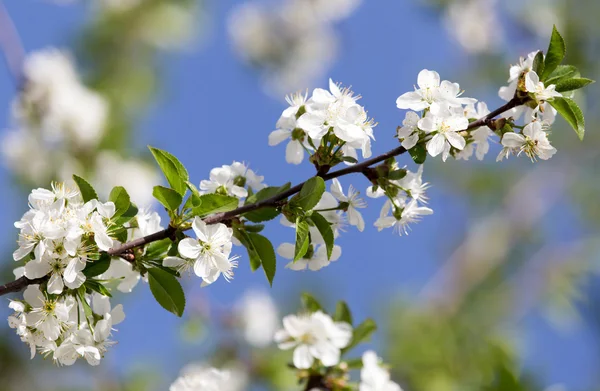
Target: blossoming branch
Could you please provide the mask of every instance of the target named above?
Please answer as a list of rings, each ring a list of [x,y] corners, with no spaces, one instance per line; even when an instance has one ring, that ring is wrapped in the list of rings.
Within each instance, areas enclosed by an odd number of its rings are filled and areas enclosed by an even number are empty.
[[[507,102],[491,112],[485,103],[463,96],[459,84],[443,80],[436,71],[421,70],[414,90],[398,96],[397,107],[408,112],[395,134],[400,144],[384,154],[372,158],[371,145],[375,138],[375,123],[352,90],[330,81],[328,90],[317,88],[310,93],[298,93],[288,96],[289,107],[284,110],[267,140],[271,146],[286,143],[285,158],[288,163],[301,164],[307,155],[317,174],[298,185],[266,186],[264,178],[239,161],[212,169],[209,178],[194,185],[184,165],[172,154],[155,148],[150,149],[169,186],[155,186],[152,195],[164,208],[170,219],[165,228],[158,213],[139,209],[123,187],[114,187],[105,203],[84,178],[74,175],[72,183],[52,183],[52,189],[34,189],[29,196],[29,209],[14,226],[20,230],[17,249],[12,256],[20,265],[15,271],[16,280],[0,287],[0,295],[25,290],[23,298],[10,301],[9,325],[30,348],[32,358],[38,351],[61,365],[70,365],[80,358],[96,366],[112,344],[113,327],[126,318],[121,305],[111,306],[112,291],[130,292],[141,280],[146,281],[160,306],[181,317],[185,307],[185,295],[178,278],[191,273],[198,276],[203,287],[217,282],[221,276],[230,282],[241,258],[235,246],[244,246],[253,272],[261,268],[272,285],[277,271],[276,253],[287,260],[288,269],[317,271],[342,258],[342,248],[337,242],[346,224],[363,231],[367,225],[360,211],[368,206],[355,185],[345,186],[340,179],[355,172],[367,178],[366,197],[383,199],[380,216],[373,224],[379,231],[390,228],[400,235],[408,235],[411,225],[434,212],[427,205],[429,184],[423,178],[423,165],[428,156],[468,160],[474,154],[481,161],[489,151],[494,137],[503,146],[496,160],[525,155],[533,161],[550,159],[556,152],[549,139],[550,129],[559,113],[583,139],[585,129],[582,111],[572,98],[575,91],[593,82],[582,77],[574,66],[561,64],[566,53],[562,36],[554,29],[547,53],[533,52],[510,68],[508,86],[500,88],[499,95]],[[348,371],[353,366],[343,357],[351,348],[368,337],[377,327],[370,319],[354,327],[348,306],[341,302],[332,318],[310,295],[304,295],[305,309],[301,314],[285,317],[283,329],[274,338],[282,350],[294,349],[293,365],[307,389],[356,390],[356,385],[348,382]],[[360,389],[399,390],[373,352],[367,352],[356,366],[362,368]],[[290,230],[290,241],[275,248],[269,239],[261,234],[265,223],[277,219]],[[412,170],[398,162],[396,157],[408,153],[419,168]],[[206,371],[207,378],[222,379],[220,371]],[[29,80],[23,91],[35,90],[36,80]],[[183,377],[178,383],[183,384],[206,381]]]

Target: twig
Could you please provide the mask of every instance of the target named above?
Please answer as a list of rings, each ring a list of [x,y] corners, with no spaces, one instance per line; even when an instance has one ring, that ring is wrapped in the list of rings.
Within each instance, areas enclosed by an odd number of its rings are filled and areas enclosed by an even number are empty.
[[[280,202],[299,192],[305,183],[304,181],[279,194],[270,198],[256,203],[245,205],[228,212],[217,213],[207,217],[203,220],[208,224],[215,224],[220,222],[229,220],[245,213],[268,207],[278,206]],[[318,175],[326,181],[353,173],[361,173],[368,177],[372,166],[393,157],[403,154],[408,151],[403,147],[399,146],[387,152],[357,164],[330,173]],[[110,249],[107,253],[112,256],[120,256],[124,253],[135,248],[143,246],[150,243],[173,237],[177,230],[175,227],[169,226],[168,228],[155,233],[129,242],[117,247]],[[496,110],[476,121],[469,124],[467,130],[471,130],[483,126],[488,125],[492,118],[524,103],[523,99],[515,98]],[[30,280],[22,276],[22,278],[0,287],[0,296],[12,292],[18,292],[28,285],[38,283],[46,279]]]

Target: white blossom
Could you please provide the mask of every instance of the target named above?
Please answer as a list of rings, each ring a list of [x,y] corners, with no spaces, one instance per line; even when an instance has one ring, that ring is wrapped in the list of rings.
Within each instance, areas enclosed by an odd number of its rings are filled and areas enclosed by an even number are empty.
[[[299,369],[306,369],[311,367],[315,359],[320,360],[322,364],[328,367],[337,365],[340,361],[341,349],[345,348],[350,343],[352,336],[352,326],[344,322],[334,322],[330,316],[320,311],[311,314],[297,315],[289,315],[283,318],[283,328],[276,333],[275,339],[280,349],[286,350],[294,348],[293,359],[294,366]]]
[[[251,345],[257,347],[265,347],[271,343],[279,322],[279,317],[276,305],[271,296],[261,291],[252,290],[245,293],[238,305],[237,309],[242,325],[242,329],[245,340]]]
[[[419,88],[412,92],[408,92],[400,96],[396,101],[398,109],[408,109],[416,111],[426,110],[434,105],[439,105],[445,108],[450,107],[459,107],[464,104],[474,103],[475,99],[460,97],[461,93],[459,84],[446,81],[440,81],[440,77],[437,72],[424,69],[418,75],[417,84]]]
[[[297,127],[297,121],[295,116],[289,117],[281,117],[277,124],[278,129],[270,133],[268,140],[269,146],[275,146],[288,139],[290,139],[286,147],[286,162],[293,164],[299,164],[303,161],[305,149],[309,149],[311,147],[307,143],[307,135],[303,130]]]
[[[337,245],[334,245],[330,259],[327,258],[327,250],[325,244],[319,244],[315,246],[311,244],[306,254],[300,259],[294,262],[295,250],[295,245],[290,243],[282,243],[277,249],[277,253],[281,256],[287,259],[292,259],[285,267],[295,271],[300,271],[308,269],[312,271],[317,271],[327,266],[332,262],[337,261],[341,255],[341,247]]]
[[[433,210],[427,207],[419,206],[416,200],[409,201],[408,203],[402,201],[401,205],[394,205],[388,200],[384,205],[379,217],[374,224],[378,229],[380,231],[386,228],[393,228],[395,232],[400,235],[404,234],[407,235],[410,223],[420,222],[422,216],[433,214]]]
[[[364,220],[361,214],[357,209],[366,208],[367,204],[363,199],[359,197],[359,192],[351,185],[350,185],[347,196],[345,195],[338,179],[334,178],[332,181],[331,192],[336,199],[342,203],[347,204],[347,209],[346,211],[349,224],[357,227],[358,230],[362,232],[364,229]]]
[[[397,136],[400,141],[401,139],[401,144],[404,148],[408,150],[414,147],[417,143],[419,139],[419,132],[418,123],[421,118],[418,114],[412,111],[408,111],[405,116],[405,118],[402,123],[402,127],[398,128],[397,132]]]
[[[555,90],[556,86],[554,85],[545,86],[544,83],[539,80],[539,77],[536,72],[531,71],[526,74],[525,79],[525,86],[527,91],[533,94],[537,102],[544,102],[552,99],[555,97],[562,97],[562,94],[556,91]]]
[[[419,128],[427,132],[438,132],[427,142],[426,147],[429,154],[434,157],[442,153],[442,160],[445,161],[449,155],[450,147],[454,147],[458,150],[462,150],[466,146],[466,141],[458,132],[467,129],[469,122],[464,116],[457,115],[446,109],[438,109],[436,107],[431,109],[424,118],[420,119],[418,123]]]
[[[361,370],[361,381],[359,387],[359,391],[402,391],[401,387],[396,383],[390,380],[390,375],[387,369],[381,366],[379,357],[377,355],[374,351],[366,351],[362,357],[363,366]]]
[[[166,257],[162,265],[169,267],[173,267],[180,271],[185,271],[193,268],[195,274],[203,279],[202,287],[216,281],[222,273],[227,281],[233,278],[233,268],[237,267],[237,257],[230,257],[232,246],[232,238],[233,230],[221,223],[208,225],[201,219],[195,216],[192,227],[198,239],[186,238],[181,241],[178,246],[178,250],[182,258],[174,257]]]
[[[520,57],[519,63],[510,67],[509,74],[510,75],[508,81],[510,83],[518,80],[522,75],[532,71],[533,65],[534,60],[538,52],[539,51],[530,52],[526,57]]]
[[[230,368],[222,370],[200,364],[190,364],[183,369],[181,374],[169,388],[169,391],[242,391],[246,388],[247,375],[237,368]]]
[[[542,124],[537,121],[530,123],[524,127],[522,134],[511,132],[503,134],[502,145],[510,151],[515,151],[517,154],[524,153],[533,161],[538,157],[545,161],[550,158],[556,153],[556,149],[550,143],[548,139],[547,134],[542,128]],[[508,152],[504,151],[500,154]]]

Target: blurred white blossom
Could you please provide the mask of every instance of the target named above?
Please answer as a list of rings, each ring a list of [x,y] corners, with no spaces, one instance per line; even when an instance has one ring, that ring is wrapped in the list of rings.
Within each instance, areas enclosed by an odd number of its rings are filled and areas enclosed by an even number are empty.
[[[291,90],[305,88],[326,71],[335,59],[338,48],[338,38],[334,28],[334,23],[349,17],[361,2],[360,0],[287,0],[277,7],[256,1],[244,3],[233,10],[229,22],[229,32],[236,52],[244,61],[260,70],[265,85],[270,92],[281,94]]]
[[[273,337],[279,325],[279,317],[276,305],[271,296],[261,291],[251,290],[244,294],[237,307],[237,312],[240,319],[245,340],[251,345],[257,347],[264,347],[272,343]]]

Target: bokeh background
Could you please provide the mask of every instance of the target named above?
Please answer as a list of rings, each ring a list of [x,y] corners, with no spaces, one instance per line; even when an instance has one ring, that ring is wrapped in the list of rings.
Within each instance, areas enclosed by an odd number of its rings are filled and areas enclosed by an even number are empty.
[[[559,153],[549,161],[534,163],[524,158],[495,163],[496,145],[484,162],[428,159],[424,176],[432,185],[429,194],[433,211],[404,238],[372,227],[382,204],[370,199],[364,234],[350,228],[340,236],[342,259],[316,273],[285,270],[282,258],[272,289],[261,272],[251,273],[243,247],[238,250],[242,258],[234,280],[201,289],[196,278],[184,280],[189,305],[182,320],[166,312],[155,302],[146,284],[140,284],[132,294],[115,297],[124,304],[127,318],[116,333],[117,344],[98,367],[56,368],[50,359],[28,361],[28,350],[8,326],[0,327],[0,390],[166,390],[184,365],[200,362],[234,366],[249,379],[239,390],[295,390],[294,379],[283,364],[290,356],[273,348],[251,348],[239,335],[239,304],[251,291],[271,295],[281,316],[299,308],[299,292],[310,291],[332,309],[337,299],[347,300],[357,321],[372,316],[381,327],[370,345],[391,364],[394,379],[407,391],[534,390],[600,390],[600,343],[599,234],[600,156],[598,150],[599,90],[593,85],[577,97],[586,115],[588,132],[582,144],[562,120],[556,123],[551,138]],[[37,132],[25,137],[10,108],[18,92],[18,71],[0,67],[0,124],[2,143],[0,243],[4,281],[12,278],[12,254],[17,233],[12,224],[27,208],[26,194],[33,188],[77,171],[102,188],[123,183],[142,205],[152,207],[149,188],[161,181],[146,150],[148,143],[178,156],[196,183],[207,177],[211,168],[237,160],[246,162],[271,185],[298,182],[314,173],[311,165],[285,165],[283,147],[268,147],[267,137],[285,106],[285,93],[325,86],[329,77],[352,87],[376,121],[374,155],[390,149],[398,143],[393,137],[404,116],[395,106],[396,97],[411,89],[421,68],[434,69],[445,79],[459,82],[468,96],[486,101],[491,109],[501,104],[496,91],[506,82],[509,66],[532,50],[545,49],[554,22],[567,40],[567,63],[578,66],[586,78],[599,79],[600,5],[596,0],[451,0],[447,1],[303,0],[126,0],[65,1],[3,0],[0,4],[0,35],[9,61],[20,61],[18,50],[5,44],[14,23],[26,54],[51,47],[71,50],[82,81],[107,101],[109,112],[98,143],[82,147],[63,134],[58,143]],[[292,242],[294,233],[274,222],[265,229],[273,243]],[[360,176],[342,178],[342,184],[365,190],[368,183]],[[3,302],[0,318],[8,316],[8,299]],[[410,167],[410,157],[399,159]]]

